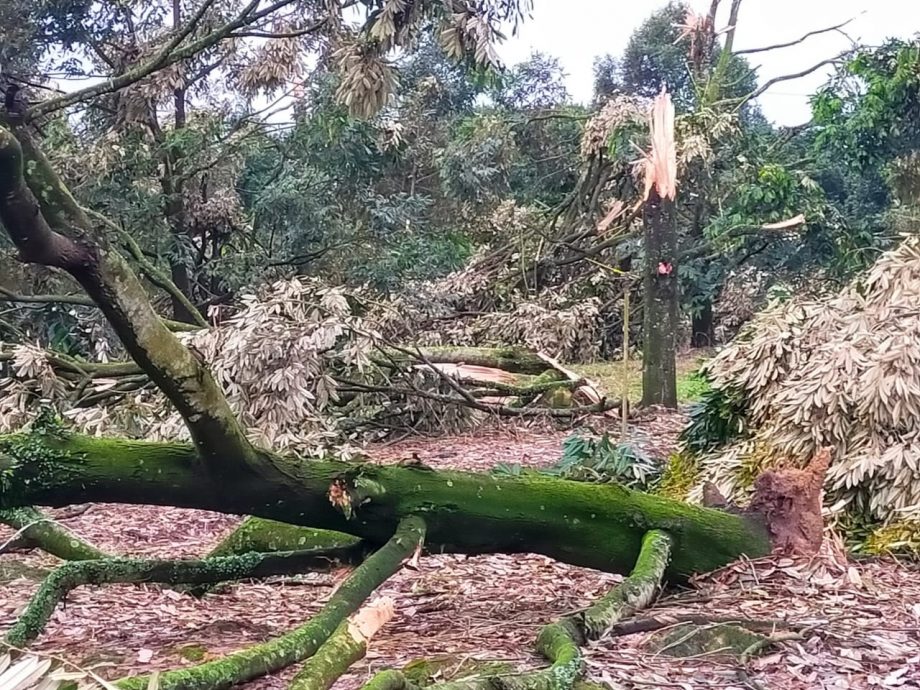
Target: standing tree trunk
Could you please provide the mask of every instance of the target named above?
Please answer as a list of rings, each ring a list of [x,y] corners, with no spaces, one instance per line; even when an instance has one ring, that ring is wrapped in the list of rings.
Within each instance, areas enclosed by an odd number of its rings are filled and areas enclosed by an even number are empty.
[[[676,249],[677,239],[674,224],[673,201],[661,197],[656,189],[652,189],[646,202],[643,213],[645,261],[643,272],[644,306],[643,343],[643,405],[662,405],[672,408],[677,407],[676,376],[676,339],[679,326],[678,312],[677,253]]]

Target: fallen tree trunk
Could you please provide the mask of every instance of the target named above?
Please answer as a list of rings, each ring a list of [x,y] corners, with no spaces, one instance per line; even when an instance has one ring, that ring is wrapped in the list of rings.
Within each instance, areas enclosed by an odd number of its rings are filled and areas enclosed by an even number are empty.
[[[509,347],[498,347],[494,348],[482,347],[435,346],[419,348],[388,348],[384,349],[385,359],[377,358],[377,362],[384,365],[393,362],[404,363],[408,361],[426,361],[435,364],[450,364],[467,365],[500,369],[513,373],[532,374],[540,374],[550,368],[545,361],[534,352],[525,348]]]
[[[385,466],[336,462],[306,462],[264,453],[259,467],[273,467],[272,472],[218,476],[206,469],[191,445],[94,438],[62,432],[0,436],[0,472],[7,478],[0,493],[0,508],[27,505],[64,505],[82,502],[112,502],[168,505],[250,515],[354,535],[374,544],[384,544],[404,517],[423,515],[428,526],[427,546],[432,552],[491,553],[537,552],[572,564],[613,572],[629,572],[638,557],[645,532],[664,529],[675,539],[667,577],[675,579],[718,568],[744,554],[754,558],[771,550],[766,526],[754,516],[733,514],[686,504],[608,484],[590,484],[538,476],[514,477],[435,471],[424,466]]]

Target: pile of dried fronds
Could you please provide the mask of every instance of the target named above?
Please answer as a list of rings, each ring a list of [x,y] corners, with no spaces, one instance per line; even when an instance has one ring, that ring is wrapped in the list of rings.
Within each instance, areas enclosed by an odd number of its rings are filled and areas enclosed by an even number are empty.
[[[377,321],[384,336],[391,340],[408,341],[421,345],[438,345],[492,347],[513,346],[544,352],[564,362],[591,362],[601,358],[606,331],[599,297],[578,289],[575,284],[533,296],[507,290],[506,276],[497,277],[479,269],[475,261],[471,265],[441,279],[412,285],[378,309],[381,316]],[[603,286],[596,286],[593,292],[602,292]]]
[[[550,354],[556,342],[570,343],[568,352],[590,350],[592,329],[580,325],[597,318],[596,304],[590,301],[572,312],[524,305],[519,316],[502,330],[500,313],[484,315],[482,331],[495,330],[511,341],[531,343],[533,349],[461,350],[450,348],[419,350],[410,333],[405,347],[380,335],[379,312],[391,316],[393,310],[373,302],[364,295],[328,287],[316,280],[281,281],[243,298],[236,313],[216,327],[177,335],[207,366],[225,392],[231,407],[257,445],[308,455],[319,454],[333,447],[341,454],[352,440],[407,430],[450,433],[465,431],[490,415],[574,417],[585,413],[608,411],[619,404],[557,363]],[[0,434],[26,425],[40,409],[50,407],[85,433],[165,440],[187,438],[185,423],[167,399],[133,362],[87,361],[25,343],[5,347],[0,342]],[[534,331],[519,330],[530,323]]]
[[[870,271],[836,296],[822,301],[790,301],[772,306],[756,318],[735,341],[707,366],[715,389],[745,401],[743,416],[736,421],[742,439],[703,455],[700,463],[701,480],[713,482],[726,497],[744,498],[752,479],[764,466],[805,463],[821,446],[833,446],[834,454],[826,485],[829,513],[850,524],[883,527],[870,541],[879,548],[879,534],[887,534],[888,546],[920,545],[920,517],[920,238],[908,237],[895,249],[883,254]],[[702,481],[694,493],[699,498]]]

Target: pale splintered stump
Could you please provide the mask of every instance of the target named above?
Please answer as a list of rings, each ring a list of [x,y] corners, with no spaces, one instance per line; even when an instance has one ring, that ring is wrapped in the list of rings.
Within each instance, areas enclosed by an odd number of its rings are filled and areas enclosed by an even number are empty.
[[[289,690],[328,690],[339,677],[346,672],[351,665],[365,656],[370,639],[394,616],[394,605],[391,599],[384,597],[373,602],[341,624],[335,632],[314,656],[310,657],[289,685]]]

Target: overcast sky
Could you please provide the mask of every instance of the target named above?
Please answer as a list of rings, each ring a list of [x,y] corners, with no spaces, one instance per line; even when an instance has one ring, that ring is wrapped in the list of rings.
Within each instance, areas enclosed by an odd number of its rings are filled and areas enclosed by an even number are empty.
[[[519,33],[500,48],[502,59],[510,65],[523,60],[535,49],[559,58],[566,72],[569,91],[578,101],[590,100],[592,87],[592,64],[595,56],[607,53],[619,54],[632,33],[648,15],[668,3],[660,0],[534,0],[533,17],[522,26]],[[759,47],[796,39],[808,31],[854,19],[844,30],[850,38],[862,43],[877,44],[887,37],[910,37],[920,30],[920,3],[915,0],[744,0],[741,6],[735,45],[737,49]],[[795,47],[750,56],[753,65],[758,67],[761,81],[783,74],[795,73],[847,49],[851,42],[841,34],[833,33],[813,37]],[[809,119],[807,96],[823,83],[830,70],[822,70],[808,77],[778,84],[760,99],[762,108],[767,117],[782,125],[801,124]],[[690,4],[702,12],[708,9],[710,0],[692,0]],[[723,0],[723,15],[727,14],[729,0]],[[718,28],[726,24],[724,15]]]

